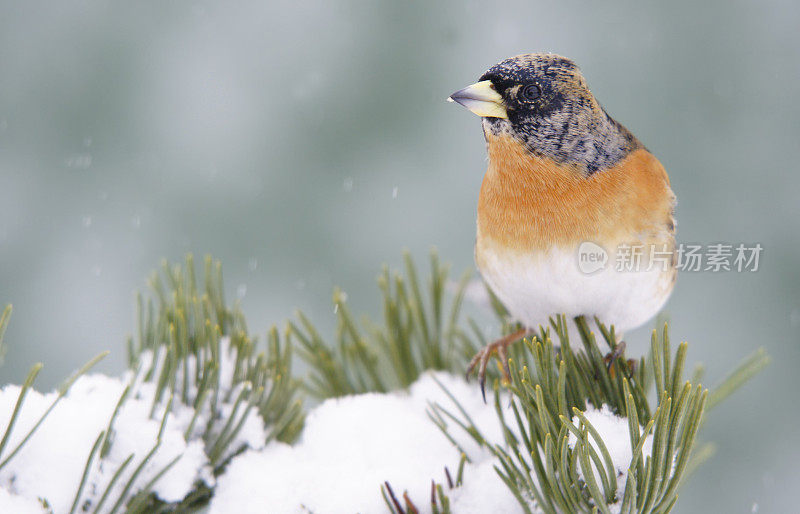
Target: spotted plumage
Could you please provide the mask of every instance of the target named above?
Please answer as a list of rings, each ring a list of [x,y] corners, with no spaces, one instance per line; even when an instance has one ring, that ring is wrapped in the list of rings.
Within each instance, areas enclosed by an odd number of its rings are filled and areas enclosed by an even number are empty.
[[[577,66],[569,59],[553,54],[530,54],[507,59],[490,68],[479,80],[490,80],[495,89],[504,99],[508,118],[484,118],[484,128],[496,136],[508,132],[523,142],[531,152],[551,159],[558,163],[576,164],[586,175],[613,165],[633,151],[644,147],[627,129],[608,115],[592,94]],[[526,86],[538,87],[538,96],[531,99],[522,98],[521,94]]]

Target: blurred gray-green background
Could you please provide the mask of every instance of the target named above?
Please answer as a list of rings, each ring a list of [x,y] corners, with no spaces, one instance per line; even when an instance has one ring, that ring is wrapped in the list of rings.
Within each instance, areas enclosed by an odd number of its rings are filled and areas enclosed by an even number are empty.
[[[102,348],[114,350],[102,369],[116,372],[124,367],[123,339],[134,329],[134,292],[162,259],[211,253],[223,260],[230,298],[241,297],[252,329],[261,333],[301,308],[324,327],[331,324],[330,294],[335,283],[345,288],[355,311],[370,311],[377,296],[373,280],[383,262],[398,264],[403,246],[422,259],[433,244],[458,272],[472,265],[476,198],[486,163],[479,119],[443,100],[502,58],[529,51],[553,51],[576,59],[600,101],[663,161],[678,197],[679,240],[687,242],[760,242],[764,248],[758,273],[684,273],[667,307],[675,339],[691,341],[689,361],[705,361],[711,386],[756,346],[765,345],[774,359],[767,370],[710,415],[702,438],[718,442],[719,453],[689,480],[677,512],[796,512],[800,482],[797,396],[800,359],[800,171],[797,166],[800,131],[800,9],[794,2],[504,2],[491,6],[481,2],[130,2],[0,1],[0,304],[14,303],[0,383],[20,382],[33,361],[46,364],[38,387],[49,387]],[[646,328],[627,337],[633,352],[644,351],[648,337]]]

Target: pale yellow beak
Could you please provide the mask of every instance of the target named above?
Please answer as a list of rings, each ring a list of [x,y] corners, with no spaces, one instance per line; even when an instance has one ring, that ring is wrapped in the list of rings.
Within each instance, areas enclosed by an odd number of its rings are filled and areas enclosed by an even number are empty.
[[[482,117],[502,118],[507,119],[508,117],[502,96],[495,90],[491,80],[485,80],[469,86],[454,93],[448,99],[448,101],[458,103],[465,107],[475,114]]]

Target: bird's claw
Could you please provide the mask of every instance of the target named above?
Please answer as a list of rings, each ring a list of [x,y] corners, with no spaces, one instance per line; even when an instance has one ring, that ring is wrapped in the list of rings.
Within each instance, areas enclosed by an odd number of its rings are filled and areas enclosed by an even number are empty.
[[[604,359],[607,365],[607,371],[610,372],[614,362],[619,358],[623,356],[626,348],[626,344],[625,341],[620,341],[615,347],[612,352],[606,355]]]
[[[477,353],[470,362],[467,368],[466,375],[467,380],[477,365],[478,367],[478,378],[484,403],[486,403],[485,387],[486,373],[486,369],[491,355],[495,349],[493,344],[488,345]]]
[[[478,369],[478,378],[484,403],[486,403],[485,386],[487,366],[492,354],[496,352],[501,363],[503,378],[506,382],[510,382],[510,372],[508,356],[508,346],[517,341],[525,337],[530,333],[526,330],[521,330],[504,337],[488,345],[479,351],[472,359],[467,367],[466,376],[468,378],[477,365]]]
[[[615,347],[613,351],[608,354],[604,357],[604,361],[607,367],[607,371],[613,379],[616,373],[614,364],[618,359],[623,358],[626,347],[626,343],[624,341],[620,341]],[[626,378],[631,379],[636,369],[637,362],[631,358],[624,361],[627,365],[629,374]]]

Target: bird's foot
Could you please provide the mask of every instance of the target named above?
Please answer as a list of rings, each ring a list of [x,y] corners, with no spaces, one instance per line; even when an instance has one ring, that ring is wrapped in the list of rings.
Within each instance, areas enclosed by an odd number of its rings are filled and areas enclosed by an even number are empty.
[[[486,370],[488,362],[492,354],[496,352],[502,365],[502,370],[504,381],[510,381],[510,372],[508,364],[508,346],[532,334],[532,330],[522,329],[503,337],[485,347],[476,354],[470,362],[467,368],[466,374],[467,380],[477,365],[478,367],[478,377],[484,402],[486,402],[485,390]]]
[[[621,341],[617,343],[613,350],[607,354],[604,358],[604,362],[606,363],[609,371],[615,360],[623,356],[626,348],[626,344],[625,341]]]
[[[626,344],[624,341],[620,341],[615,347],[612,352],[609,352],[603,359],[607,366],[607,370],[612,379],[615,375],[617,366],[614,365],[617,360],[623,357],[626,348]],[[628,359],[626,362],[631,375],[635,372],[636,361],[632,359]],[[631,379],[631,376],[626,377]]]

